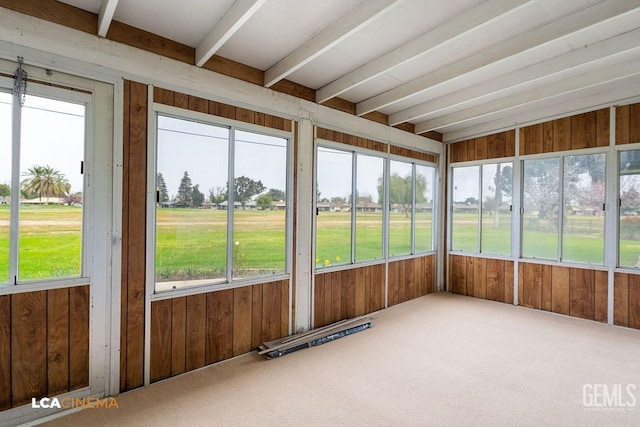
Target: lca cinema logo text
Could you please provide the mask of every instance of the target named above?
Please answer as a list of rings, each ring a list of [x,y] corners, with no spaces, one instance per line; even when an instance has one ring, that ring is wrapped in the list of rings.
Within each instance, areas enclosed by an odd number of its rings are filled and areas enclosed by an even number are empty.
[[[83,398],[52,398],[44,397],[40,399],[32,398],[32,408],[43,409],[71,409],[75,408],[94,409],[104,408],[105,409],[119,408],[119,406],[116,398],[112,397],[104,398],[93,398],[89,397]]]
[[[587,409],[594,410],[634,410],[636,406],[638,393],[636,384],[599,384],[585,384],[583,387],[583,404]]]

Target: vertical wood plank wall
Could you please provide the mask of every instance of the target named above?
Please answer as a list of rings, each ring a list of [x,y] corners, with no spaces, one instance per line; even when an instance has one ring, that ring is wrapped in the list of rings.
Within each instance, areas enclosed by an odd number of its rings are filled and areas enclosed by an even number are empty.
[[[89,285],[76,287],[14,294],[0,296],[0,411],[30,403],[32,398],[50,397],[88,386],[89,382],[89,318],[90,314]]]
[[[279,281],[151,302],[151,345],[150,374],[152,383],[157,381],[252,351],[261,343],[286,336],[289,330],[289,280]]]
[[[514,269],[514,262],[509,260],[491,259],[470,256],[456,255],[449,255],[449,277],[450,291],[454,293],[511,304],[513,303]]]
[[[640,103],[639,103],[616,107],[616,122],[615,133],[616,145],[620,145],[640,142]]]
[[[345,319],[374,312],[385,308],[385,264],[373,265],[338,271],[315,274],[314,299],[314,327],[321,327]],[[435,254],[402,260],[389,262],[388,291],[388,306],[395,305],[433,292],[435,280]]]

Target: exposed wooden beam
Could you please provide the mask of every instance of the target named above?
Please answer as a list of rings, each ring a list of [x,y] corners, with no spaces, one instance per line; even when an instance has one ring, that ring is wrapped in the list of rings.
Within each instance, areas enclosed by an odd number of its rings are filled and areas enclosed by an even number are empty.
[[[640,7],[637,0],[620,0],[612,2],[605,1],[554,21],[531,31],[524,33],[504,42],[494,45],[460,61],[444,67],[436,71],[361,102],[357,104],[357,114],[362,115],[385,107],[423,93],[434,87],[496,62],[565,36]]]
[[[467,126],[453,126],[449,129],[445,129],[444,139],[446,143],[469,139],[488,134],[550,120],[569,113],[574,114],[600,109],[614,104],[623,104],[632,98],[636,103],[638,98],[636,94],[640,93],[640,76],[636,75],[619,81],[615,81],[589,88],[582,91],[568,93],[558,97],[551,104],[547,103],[540,105],[530,104],[511,110],[507,110],[491,117],[487,117],[469,122]]]
[[[119,0],[103,0],[99,11],[98,18],[98,35],[102,37],[106,37],[110,26]]]
[[[580,75],[562,79],[546,85],[538,89],[532,90],[521,89],[505,97],[440,117],[417,124],[415,130],[418,134],[469,121],[525,105],[543,102],[568,93],[579,91],[610,82],[624,79],[640,74],[640,60],[636,59],[628,62],[608,62],[600,70],[593,72],[587,72]]]
[[[492,97],[504,91],[509,91],[520,85],[560,73],[579,73],[582,69],[596,66],[599,61],[613,59],[617,56],[630,54],[635,56],[640,50],[638,43],[640,39],[640,29],[639,29],[584,47],[577,48],[565,54],[560,55],[530,66],[521,68],[510,73],[476,84],[428,101],[418,105],[389,115],[389,124],[393,125],[422,118],[431,118],[462,109],[466,105],[482,102],[483,98]]]
[[[393,8],[398,4],[398,0],[365,0],[341,18],[309,40],[283,59],[274,65],[265,72],[265,86],[270,87],[316,58]]]
[[[254,15],[267,0],[237,0],[226,12],[203,39],[196,48],[196,66],[201,67],[221,48],[223,44]]]
[[[434,48],[451,39],[461,35],[476,27],[487,24],[494,19],[529,1],[530,0],[489,0],[452,18],[443,24],[404,44],[341,77],[319,89],[316,94],[316,102],[320,103],[339,95],[372,79],[396,67],[426,54]]]

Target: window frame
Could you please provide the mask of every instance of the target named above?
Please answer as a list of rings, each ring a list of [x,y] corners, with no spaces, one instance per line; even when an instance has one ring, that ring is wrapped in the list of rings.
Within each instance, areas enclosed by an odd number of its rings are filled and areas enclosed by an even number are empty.
[[[622,208],[622,200],[620,192],[621,188],[620,185],[621,171],[620,167],[621,153],[631,151],[640,151],[640,143],[634,143],[630,144],[620,145],[615,146],[615,155],[611,156],[615,162],[615,181],[613,184],[615,200],[615,228],[611,231],[615,236],[615,250],[615,264],[615,269],[621,271],[628,271],[636,274],[640,269],[640,266],[626,266],[621,264],[621,252],[620,239],[621,227],[620,225]],[[606,247],[605,249],[605,258],[606,256]]]
[[[352,177],[351,190],[352,199],[351,220],[351,262],[343,263],[326,267],[319,267],[313,261],[313,270],[316,274],[342,270],[357,267],[380,264],[397,260],[408,259],[435,253],[437,249],[436,244],[438,217],[437,207],[439,206],[438,195],[439,169],[436,163],[398,155],[345,144],[320,138],[314,138],[314,171],[313,175],[314,189],[317,184],[318,174],[318,147],[350,153],[352,161],[351,173]],[[355,261],[356,237],[356,213],[354,196],[357,192],[357,154],[367,155],[383,159],[383,183],[384,191],[382,234],[383,255],[380,259],[361,261]],[[411,241],[411,253],[394,256],[389,256],[390,207],[389,198],[390,164],[392,160],[411,164],[412,172],[412,198]],[[415,251],[415,193],[416,165],[431,167],[434,172],[433,176],[432,201],[431,250]],[[312,247],[312,260],[316,260],[317,220],[318,205],[317,195],[314,190],[313,199],[313,209],[314,213]]]
[[[35,96],[84,106],[84,135],[82,159],[83,165],[82,187],[83,199],[80,250],[80,270],[79,275],[19,280],[19,253],[20,226],[19,217],[20,203],[14,203],[16,197],[19,201],[20,187],[20,166],[21,134],[14,131],[22,125],[22,113],[15,114],[18,109],[12,104],[12,116],[10,120],[12,124],[11,141],[12,157],[10,161],[12,169],[10,187],[11,187],[9,251],[9,281],[0,283],[0,290],[6,291],[17,290],[22,291],[68,287],[90,283],[92,274],[91,250],[94,246],[94,237],[90,231],[93,227],[90,221],[95,221],[93,213],[96,208],[94,204],[95,196],[93,186],[89,184],[96,173],[93,166],[94,146],[95,141],[94,132],[97,126],[95,122],[96,92],[84,88],[91,83],[82,77],[61,73],[53,73],[58,77],[59,85],[50,85],[29,81],[27,85],[26,96]],[[14,103],[17,97],[13,92],[13,80],[6,77],[0,77],[0,91],[10,94]],[[24,66],[28,70],[47,71],[36,67]]]
[[[293,144],[294,138],[293,129],[289,132],[190,110],[166,105],[150,101],[148,134],[147,161],[147,236],[146,279],[148,291],[152,301],[186,295],[240,287],[289,279],[291,277],[293,242],[293,167]],[[181,120],[192,121],[212,126],[221,127],[229,129],[228,170],[229,183],[234,181],[235,149],[235,130],[242,131],[286,139],[286,173],[285,250],[285,262],[284,273],[267,275],[253,276],[246,278],[233,278],[233,251],[234,209],[229,209],[230,204],[227,205],[226,246],[225,254],[227,262],[224,279],[210,279],[194,280],[194,284],[172,289],[160,290],[156,288],[155,270],[156,256],[156,189],[158,138],[158,115]]]
[[[447,243],[447,251],[449,254],[462,255],[470,255],[501,259],[511,259],[515,257],[513,249],[514,236],[513,233],[513,226],[511,227],[510,240],[509,244],[510,250],[510,254],[499,254],[488,252],[482,252],[482,211],[483,189],[483,168],[487,165],[503,165],[510,164],[512,168],[512,174],[511,178],[512,186],[511,202],[510,206],[511,218],[511,224],[513,224],[516,212],[516,207],[514,195],[515,174],[517,158],[513,156],[508,157],[497,158],[475,161],[458,162],[449,164],[447,171],[449,177],[455,178],[454,168],[467,167],[478,167],[478,199],[477,240],[476,251],[473,252],[459,249],[453,249],[453,213],[454,179],[448,179],[448,197],[447,234],[449,237]]]

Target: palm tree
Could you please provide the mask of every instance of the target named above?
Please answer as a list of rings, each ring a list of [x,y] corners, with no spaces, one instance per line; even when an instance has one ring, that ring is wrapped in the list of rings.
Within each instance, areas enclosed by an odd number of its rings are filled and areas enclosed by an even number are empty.
[[[70,188],[70,184],[64,175],[56,169],[48,165],[41,166],[35,165],[29,169],[22,175],[28,177],[21,182],[22,190],[26,193],[34,193],[38,195],[41,203],[43,197],[61,196],[69,192]]]

